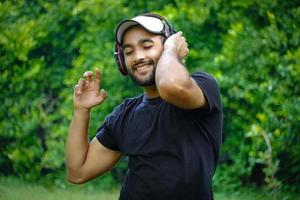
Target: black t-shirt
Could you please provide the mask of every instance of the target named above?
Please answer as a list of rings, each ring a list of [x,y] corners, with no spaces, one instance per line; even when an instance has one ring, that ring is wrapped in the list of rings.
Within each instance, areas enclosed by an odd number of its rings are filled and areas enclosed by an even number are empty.
[[[143,200],[177,200],[206,200],[213,199],[211,185],[212,179],[217,163],[221,144],[222,126],[222,110],[220,98],[220,93],[216,82],[209,74],[198,72],[191,75],[203,92],[207,100],[208,104],[207,108],[190,110],[182,109],[168,103],[159,97],[153,99],[149,99],[144,95],[128,99],[114,109],[97,131],[97,138],[101,144],[110,149],[120,151],[129,156],[128,168],[120,195],[120,199]]]

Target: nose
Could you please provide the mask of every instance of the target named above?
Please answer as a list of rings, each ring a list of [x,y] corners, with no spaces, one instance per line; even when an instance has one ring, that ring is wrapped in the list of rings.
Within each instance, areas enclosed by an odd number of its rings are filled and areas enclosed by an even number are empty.
[[[134,63],[138,62],[144,59],[145,57],[145,52],[141,50],[137,50],[136,52],[135,50],[134,56],[134,60],[133,58]]]

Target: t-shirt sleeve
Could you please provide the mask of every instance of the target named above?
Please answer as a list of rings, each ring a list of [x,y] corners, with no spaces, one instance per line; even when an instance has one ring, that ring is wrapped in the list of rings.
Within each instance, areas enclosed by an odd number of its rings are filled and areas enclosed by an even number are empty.
[[[97,130],[96,137],[101,144],[107,148],[113,150],[119,150],[119,149],[116,138],[116,128],[115,128],[118,121],[119,115],[120,115],[118,107],[114,109],[112,113],[107,116],[104,122]]]
[[[197,84],[201,89],[206,99],[208,104],[208,108],[210,112],[216,109],[219,110],[221,109],[221,105],[220,94],[219,88],[215,79],[210,75],[206,73],[200,72],[195,72],[197,73],[193,73],[191,76],[195,81]]]

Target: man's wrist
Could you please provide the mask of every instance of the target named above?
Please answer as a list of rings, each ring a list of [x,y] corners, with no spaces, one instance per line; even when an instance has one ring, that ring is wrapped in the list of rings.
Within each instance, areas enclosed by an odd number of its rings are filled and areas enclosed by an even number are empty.
[[[91,108],[88,108],[77,106],[74,107],[74,112],[77,113],[90,113]]]
[[[176,46],[172,45],[166,45],[164,48],[163,54],[166,56],[171,57],[177,58],[179,57],[178,55],[178,51]]]

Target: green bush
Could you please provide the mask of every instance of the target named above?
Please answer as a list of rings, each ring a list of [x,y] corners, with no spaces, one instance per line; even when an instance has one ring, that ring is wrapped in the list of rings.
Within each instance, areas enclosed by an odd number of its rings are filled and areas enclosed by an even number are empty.
[[[300,156],[300,137],[299,133],[300,109],[299,93],[300,77],[300,27],[299,23],[300,11],[296,1],[288,0],[276,0],[252,1],[236,0],[232,1],[222,0],[213,1],[205,0],[190,1],[166,0],[157,2],[149,1],[109,1],[105,0],[77,1],[43,1],[39,0],[29,1],[24,0],[14,1],[6,1],[0,2],[0,83],[2,87],[0,98],[2,105],[0,109],[0,167],[2,175],[16,175],[32,181],[41,179],[41,175],[47,176],[47,183],[65,184],[62,178],[65,170],[64,161],[64,149],[68,127],[72,116],[72,88],[84,71],[99,67],[103,75],[103,87],[108,91],[109,99],[99,107],[94,109],[90,126],[90,137],[94,137],[97,128],[111,110],[125,98],[142,92],[141,88],[137,87],[130,81],[119,74],[113,57],[114,37],[114,28],[120,20],[144,12],[152,11],[163,15],[175,24],[176,30],[182,30],[189,43],[190,53],[186,61],[187,66],[191,72],[198,70],[206,71],[215,76],[220,86],[224,111],[224,132],[222,152],[214,183],[217,188],[227,187],[232,189],[249,184],[267,184],[272,191],[284,184],[299,190]],[[107,174],[105,184],[110,185],[119,182],[126,167],[126,163],[123,159],[111,173]]]

